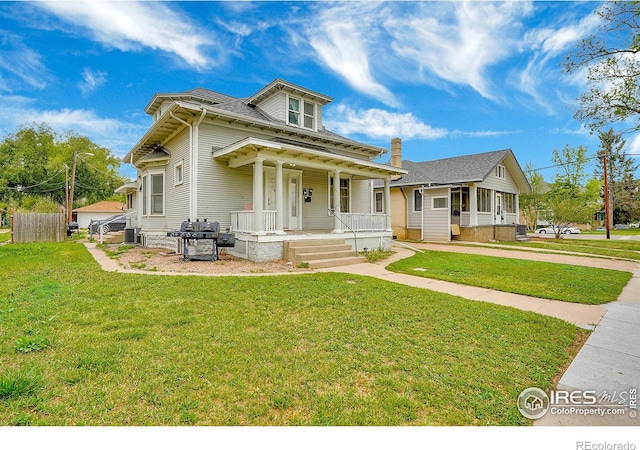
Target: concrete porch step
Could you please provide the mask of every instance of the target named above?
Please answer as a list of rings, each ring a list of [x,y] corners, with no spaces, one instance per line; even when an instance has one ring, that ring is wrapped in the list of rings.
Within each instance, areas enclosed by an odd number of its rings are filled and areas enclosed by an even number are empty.
[[[334,258],[309,261],[304,261],[308,263],[308,267],[311,269],[317,269],[349,265],[357,264],[366,262],[366,257],[360,257],[352,256],[350,257]]]
[[[311,251],[302,253],[296,252],[293,259],[295,263],[299,263],[305,261],[307,262],[315,260],[320,260],[336,258],[340,258],[351,257],[356,256],[354,250],[350,246],[346,245],[347,249],[332,250],[316,247]]]

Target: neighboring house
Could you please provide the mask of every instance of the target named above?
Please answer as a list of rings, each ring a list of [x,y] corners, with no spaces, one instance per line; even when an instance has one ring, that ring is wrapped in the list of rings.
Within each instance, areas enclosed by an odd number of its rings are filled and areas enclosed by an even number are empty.
[[[200,88],[185,92],[154,95],[144,110],[154,119],[151,128],[122,160],[138,169],[136,183],[121,187],[118,191],[128,195],[136,209],[136,218],[141,244],[152,247],[179,248],[176,239],[167,237],[167,231],[179,229],[182,221],[198,219],[219,222],[222,230],[229,228],[236,234],[236,247],[229,249],[232,254],[256,261],[282,260],[286,240],[327,239],[340,235],[349,242],[353,237],[351,230],[357,231],[358,247],[390,247],[392,234],[390,218],[386,213],[375,213],[372,196],[373,180],[382,180],[384,202],[390,202],[390,177],[406,174],[406,170],[374,162],[386,149],[354,141],[330,132],[323,125],[323,108],[332,98],[285,81],[277,79],[247,98],[237,98]]]
[[[101,201],[96,203],[77,208],[72,211],[78,224],[79,228],[88,228],[91,220],[102,220],[117,214],[125,214],[128,208],[121,202],[117,201]]]
[[[400,139],[393,139],[392,144],[392,156],[391,165],[404,168],[408,173],[392,181],[390,190],[392,199],[391,212],[394,236],[400,239],[427,241],[449,241],[453,239],[475,241],[504,240],[515,240],[519,214],[518,207],[520,193],[530,192],[530,187],[525,175],[511,150],[503,150],[423,162],[402,161]],[[375,211],[386,211],[381,201],[384,195],[379,182],[374,190]]]

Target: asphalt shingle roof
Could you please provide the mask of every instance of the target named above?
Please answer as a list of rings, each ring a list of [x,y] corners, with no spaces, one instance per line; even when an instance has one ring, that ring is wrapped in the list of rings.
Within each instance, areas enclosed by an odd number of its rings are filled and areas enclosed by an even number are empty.
[[[513,152],[509,149],[501,150],[422,162],[415,162],[408,160],[402,160],[402,168],[408,170],[407,174],[398,179],[391,182],[391,186],[398,185],[414,185],[431,184],[440,185],[481,181],[507,156]]]

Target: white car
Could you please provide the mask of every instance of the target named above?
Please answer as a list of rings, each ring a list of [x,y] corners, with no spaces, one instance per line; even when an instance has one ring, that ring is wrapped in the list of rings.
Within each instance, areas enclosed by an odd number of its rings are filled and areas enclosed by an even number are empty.
[[[557,227],[549,226],[547,227],[538,229],[535,233],[542,234],[558,234],[558,230],[560,229],[560,234],[580,234],[581,232],[579,228],[573,227]]]

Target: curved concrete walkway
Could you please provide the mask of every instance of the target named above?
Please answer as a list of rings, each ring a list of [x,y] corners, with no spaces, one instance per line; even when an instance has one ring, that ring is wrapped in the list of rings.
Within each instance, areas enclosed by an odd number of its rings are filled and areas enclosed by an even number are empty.
[[[385,267],[393,262],[412,256],[415,252],[397,245],[393,249],[397,252],[383,261],[373,264],[367,263],[316,270],[320,272],[342,272],[374,277],[401,284],[428,289],[439,292],[459,296],[467,299],[488,302],[516,308],[558,318],[574,324],[584,328],[593,329],[600,321],[606,311],[604,307],[597,305],[584,305],[503,292],[484,288],[462,285],[450,282],[415,276],[388,271]],[[467,249],[474,250],[474,247],[457,247],[461,249]],[[450,247],[444,245],[448,252]],[[432,244],[427,244],[430,250]]]

